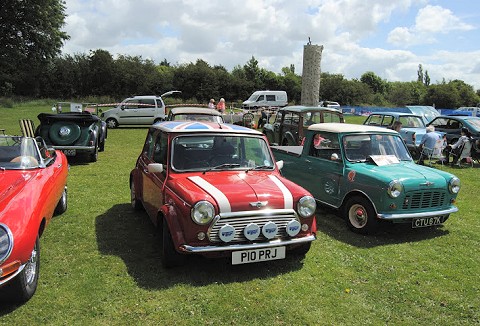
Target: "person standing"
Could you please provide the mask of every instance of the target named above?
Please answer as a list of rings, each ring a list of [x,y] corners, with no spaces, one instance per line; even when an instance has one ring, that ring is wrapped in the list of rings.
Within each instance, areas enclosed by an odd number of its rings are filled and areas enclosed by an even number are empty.
[[[225,103],[225,99],[223,98],[222,97],[216,107],[218,111],[222,114],[224,114],[226,107]]]
[[[214,99],[210,99],[208,106],[208,108],[214,109],[216,108],[215,104],[215,100]]]

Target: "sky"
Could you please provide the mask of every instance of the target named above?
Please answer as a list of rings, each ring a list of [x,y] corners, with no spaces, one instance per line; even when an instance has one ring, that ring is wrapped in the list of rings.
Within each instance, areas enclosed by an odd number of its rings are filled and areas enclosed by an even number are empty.
[[[194,63],[200,58],[212,66],[220,65],[231,71],[236,66],[244,66],[253,56],[258,62],[259,67],[277,73],[293,64],[297,74],[301,75],[303,64],[303,50],[310,38],[311,44],[322,45],[321,71],[333,74],[341,74],[348,79],[359,79],[364,72],[371,71],[387,81],[416,81],[419,64],[427,71],[432,83],[459,79],[473,86],[475,90],[480,89],[480,1],[476,0],[132,0],[65,0],[66,10],[66,24],[63,29],[70,37],[62,49],[63,54],[89,53],[90,50],[103,49],[114,55],[130,55],[152,60],[158,64],[165,59],[172,65]]]

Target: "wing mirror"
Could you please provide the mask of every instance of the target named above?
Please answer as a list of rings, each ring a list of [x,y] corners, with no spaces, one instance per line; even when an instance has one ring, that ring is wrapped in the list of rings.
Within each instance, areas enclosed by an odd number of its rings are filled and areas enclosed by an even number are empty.
[[[157,163],[150,163],[152,164],[148,164],[147,169],[149,173],[162,173],[164,170],[163,164]]]
[[[282,169],[284,165],[284,161],[282,160],[278,161],[276,163],[277,168],[280,170]]]

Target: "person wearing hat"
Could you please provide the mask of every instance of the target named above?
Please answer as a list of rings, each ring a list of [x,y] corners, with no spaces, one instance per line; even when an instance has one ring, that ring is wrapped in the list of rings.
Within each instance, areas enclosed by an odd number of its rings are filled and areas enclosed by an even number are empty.
[[[420,157],[417,164],[424,165],[424,158],[429,156],[433,153],[436,142],[440,140],[440,135],[434,132],[435,130],[434,126],[427,126],[426,128],[426,132],[423,136],[420,143],[419,147],[420,153]]]
[[[214,99],[210,99],[210,101],[208,105],[208,108],[214,109],[216,108],[215,105],[215,101]]]
[[[471,133],[470,132],[466,127],[462,127],[461,130],[461,136],[457,141],[455,144],[448,144],[445,150],[446,158],[446,162],[448,165],[450,155],[453,153],[454,158],[453,159],[452,165],[456,164],[465,144],[470,141],[471,137]]]

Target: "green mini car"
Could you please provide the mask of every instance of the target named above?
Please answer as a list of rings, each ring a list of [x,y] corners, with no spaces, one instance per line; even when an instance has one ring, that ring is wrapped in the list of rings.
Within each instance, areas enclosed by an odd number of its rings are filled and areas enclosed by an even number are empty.
[[[415,164],[401,136],[395,131],[378,127],[340,123],[325,123],[309,126],[304,146],[273,146],[272,150],[277,161],[283,161],[282,175],[309,190],[319,203],[338,209],[354,232],[366,234],[375,232],[382,220],[397,223],[410,223],[413,228],[433,226],[443,224],[451,214],[459,210],[454,204],[460,188],[460,180],[448,172]]]
[[[92,163],[98,160],[98,152],[104,151],[106,136],[107,138],[107,130],[106,123],[97,116],[85,111],[82,112],[70,112],[55,114],[42,113],[38,115],[40,123],[35,132],[36,136],[41,136],[49,146],[62,151],[68,157],[85,155]]]

